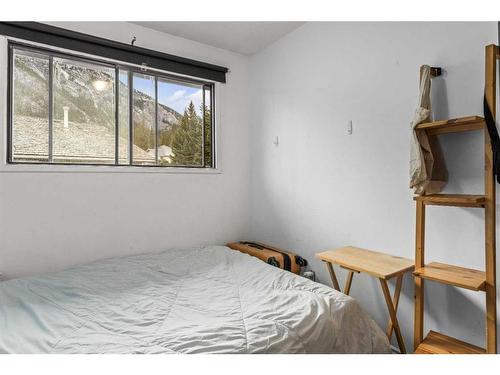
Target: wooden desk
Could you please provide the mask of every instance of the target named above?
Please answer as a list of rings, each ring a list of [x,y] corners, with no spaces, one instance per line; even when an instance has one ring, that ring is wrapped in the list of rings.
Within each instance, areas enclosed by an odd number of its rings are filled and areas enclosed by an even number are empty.
[[[390,339],[394,330],[401,353],[406,353],[405,347],[396,315],[402,283],[404,273],[414,270],[414,261],[409,259],[394,256],[374,251],[353,247],[342,247],[344,248],[317,253],[315,256],[325,262],[330,275],[333,286],[336,290],[340,291],[340,287],[332,265],[336,264],[349,271],[344,288],[343,293],[348,295],[350,290],[354,273],[358,273],[363,272],[379,279],[388,310],[390,319],[387,329],[388,338]],[[397,276],[394,297],[391,297],[387,280]]]

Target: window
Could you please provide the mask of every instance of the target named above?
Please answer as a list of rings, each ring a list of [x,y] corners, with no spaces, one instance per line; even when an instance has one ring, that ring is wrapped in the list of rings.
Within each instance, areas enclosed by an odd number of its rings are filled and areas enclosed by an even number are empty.
[[[9,47],[10,54],[9,137],[9,163],[20,163],[156,166],[214,168],[214,124],[213,113],[214,87],[213,83],[153,72],[120,63],[112,63],[11,43]]]

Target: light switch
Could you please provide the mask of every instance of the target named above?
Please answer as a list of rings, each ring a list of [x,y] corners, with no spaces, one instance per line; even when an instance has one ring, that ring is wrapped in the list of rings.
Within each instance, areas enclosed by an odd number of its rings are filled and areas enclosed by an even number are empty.
[[[348,135],[352,135],[353,128],[352,127],[352,120],[349,120],[347,124],[347,133]]]

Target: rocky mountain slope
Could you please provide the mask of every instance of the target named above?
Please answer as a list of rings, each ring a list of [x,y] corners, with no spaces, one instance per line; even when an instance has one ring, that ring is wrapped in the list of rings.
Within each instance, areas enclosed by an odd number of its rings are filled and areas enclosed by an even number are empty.
[[[62,120],[63,114],[63,106],[69,106],[70,121],[81,123],[94,123],[101,124],[107,127],[114,127],[114,98],[113,81],[114,70],[105,68],[97,70],[83,64],[75,65],[69,63],[64,60],[54,58],[54,120]],[[16,54],[14,64],[14,90],[15,106],[14,111],[17,115],[40,117],[48,117],[48,59],[41,57]],[[135,124],[147,127],[154,126],[155,102],[153,97],[134,89],[134,99],[133,116]],[[182,115],[166,105],[158,104],[159,130],[171,129],[179,124]],[[121,118],[125,122],[128,115],[128,88],[120,81],[120,109],[124,109]],[[104,90],[98,91],[92,83],[96,81],[109,82],[109,86]]]

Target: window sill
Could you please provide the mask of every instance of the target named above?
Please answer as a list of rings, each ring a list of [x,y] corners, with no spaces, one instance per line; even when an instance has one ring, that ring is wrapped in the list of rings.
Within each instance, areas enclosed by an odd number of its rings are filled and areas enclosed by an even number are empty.
[[[0,166],[0,173],[138,173],[183,174],[222,174],[222,170],[214,168],[194,168],[172,167],[124,166],[109,166],[105,165],[99,166],[77,165],[53,165],[43,164],[39,165],[33,164],[8,164],[6,163]]]

